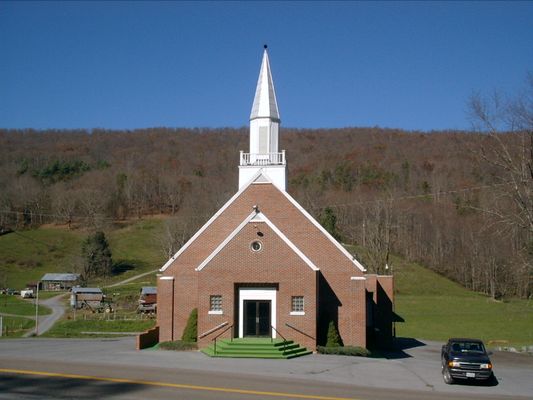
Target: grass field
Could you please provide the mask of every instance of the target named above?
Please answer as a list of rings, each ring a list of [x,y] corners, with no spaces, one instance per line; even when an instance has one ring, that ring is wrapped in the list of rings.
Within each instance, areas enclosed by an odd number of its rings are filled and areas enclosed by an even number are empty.
[[[38,281],[46,272],[73,272],[80,253],[80,246],[85,234],[78,231],[70,231],[60,228],[47,228],[38,229],[11,233],[0,236],[0,287],[9,287],[19,290],[25,288],[28,283]]]
[[[81,243],[88,236],[89,232],[82,230],[68,230],[63,227],[47,226],[37,229],[11,233],[0,236],[0,287],[8,287],[20,290],[26,287],[27,283],[38,281],[46,272],[75,272],[80,264]],[[106,286],[141,273],[156,269],[162,266],[166,260],[160,248],[158,237],[163,228],[163,221],[159,219],[146,219],[123,223],[105,231],[112,253],[115,270],[113,275],[104,279],[96,279],[91,284]]]
[[[87,320],[79,319],[75,320],[63,319],[56,324],[51,330],[42,335],[44,337],[91,337],[96,336],[101,337],[105,337],[105,334],[97,334],[83,333],[86,332],[97,332],[101,333],[110,332],[126,332],[130,333],[135,332],[142,332],[155,326],[155,319],[135,320]],[[118,336],[112,334],[108,336]]]
[[[0,313],[14,314],[22,316],[35,316],[35,308],[34,299],[28,300],[24,300],[19,297],[21,296],[9,295],[4,295],[0,294]],[[49,308],[39,305],[39,315],[46,315],[51,313],[51,310]]]
[[[472,337],[479,338],[489,343],[516,346],[533,344],[533,302],[524,300],[495,301],[486,296],[472,292],[449,280],[417,264],[407,263],[397,257],[393,262],[396,288],[395,311],[406,321],[395,325],[397,336],[443,341],[450,337]]]
[[[35,325],[34,320],[28,318],[20,317],[2,316],[2,338],[8,338],[21,337],[27,330],[32,329]]]

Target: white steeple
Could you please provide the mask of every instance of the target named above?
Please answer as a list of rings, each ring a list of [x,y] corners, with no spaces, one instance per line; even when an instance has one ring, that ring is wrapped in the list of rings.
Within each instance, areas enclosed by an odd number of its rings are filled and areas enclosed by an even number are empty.
[[[267,49],[265,44],[261,67],[250,117],[250,146],[249,153],[241,152],[239,171],[239,189],[261,169],[280,189],[285,190],[286,186],[286,168],[285,151],[279,152],[278,147],[278,141],[280,120]]]

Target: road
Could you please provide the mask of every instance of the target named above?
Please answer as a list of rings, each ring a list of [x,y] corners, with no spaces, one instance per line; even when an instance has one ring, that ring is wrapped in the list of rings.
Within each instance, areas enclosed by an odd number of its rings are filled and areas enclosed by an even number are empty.
[[[44,316],[39,316],[38,322],[38,326],[36,328],[29,331],[24,334],[24,337],[28,337],[34,335],[37,328],[37,334],[40,335],[51,329],[54,324],[64,315],[65,311],[64,298],[66,294],[62,293],[57,296],[55,296],[45,300],[39,301],[39,304],[46,306],[52,310],[52,313]]]
[[[492,387],[474,384],[445,385],[440,374],[439,343],[425,343],[392,355],[390,359],[380,359],[319,355],[313,355],[291,360],[213,359],[198,352],[178,352],[146,350],[134,351],[134,338],[106,339],[51,339],[33,338],[0,341],[0,399],[64,399],[68,398],[159,399],[331,399],[414,399],[522,399],[530,398],[533,391],[533,357],[515,354],[497,353],[493,356],[498,384]]]

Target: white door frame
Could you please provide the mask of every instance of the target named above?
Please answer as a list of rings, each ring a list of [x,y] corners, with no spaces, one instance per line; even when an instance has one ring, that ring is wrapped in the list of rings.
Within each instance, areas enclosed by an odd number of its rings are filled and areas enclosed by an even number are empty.
[[[243,338],[244,302],[246,300],[271,300],[271,326],[276,329],[276,309],[277,309],[276,305],[277,289],[275,288],[239,288],[239,338]],[[271,336],[272,334],[272,338],[276,338],[276,333],[275,329],[272,329]]]

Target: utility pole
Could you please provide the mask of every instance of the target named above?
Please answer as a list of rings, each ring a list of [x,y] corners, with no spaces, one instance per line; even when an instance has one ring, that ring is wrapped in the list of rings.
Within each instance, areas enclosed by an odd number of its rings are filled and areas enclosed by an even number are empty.
[[[40,283],[38,280],[37,285],[36,297],[35,316],[35,336],[38,336],[38,323],[39,325],[38,317],[38,313],[39,293],[39,289]]]

